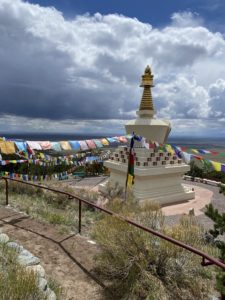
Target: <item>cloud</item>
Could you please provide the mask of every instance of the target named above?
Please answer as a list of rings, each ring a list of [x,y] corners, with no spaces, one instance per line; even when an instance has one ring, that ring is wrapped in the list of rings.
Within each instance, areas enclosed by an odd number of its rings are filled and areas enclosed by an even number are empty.
[[[176,13],[178,12],[173,13],[171,17],[172,23],[175,27],[197,27],[203,24],[204,23],[203,19],[198,15],[200,14],[189,12],[191,11],[183,11],[185,12]]]
[[[163,117],[175,119],[187,118],[191,119],[195,119],[206,118],[208,115],[208,104],[209,96],[207,90],[203,87],[197,85],[196,81],[192,78],[188,78],[184,75],[180,74],[180,76],[168,82],[160,83],[157,88],[157,96],[161,99],[167,99],[160,101],[159,110],[159,117]]]
[[[209,103],[210,111],[210,116],[217,118],[225,118],[225,104],[224,106],[225,98],[225,80],[223,79],[218,79],[215,83],[210,85],[209,89],[210,99]]]
[[[155,78],[156,88],[152,91],[158,116],[173,120],[180,119],[186,120],[191,119],[200,124],[202,119],[206,120],[224,116],[222,101],[224,91],[221,83],[225,77],[225,70],[222,66],[225,62],[225,42],[222,34],[212,32],[204,25],[204,21],[196,14],[189,12],[174,13],[171,18],[171,23],[160,29],[154,28],[149,24],[119,14],[104,15],[98,14],[77,16],[71,20],[65,19],[62,13],[51,7],[43,7],[18,0],[0,0],[0,102],[2,119],[11,118],[15,121],[9,122],[13,128],[16,119],[20,125],[22,119],[27,123],[31,130],[41,130],[44,123],[49,130],[69,130],[67,124],[77,130],[88,130],[92,127],[92,131],[121,130],[124,120],[132,118],[141,98],[141,90],[138,86],[141,74],[147,64],[151,64]],[[190,130],[193,122],[187,123]]]

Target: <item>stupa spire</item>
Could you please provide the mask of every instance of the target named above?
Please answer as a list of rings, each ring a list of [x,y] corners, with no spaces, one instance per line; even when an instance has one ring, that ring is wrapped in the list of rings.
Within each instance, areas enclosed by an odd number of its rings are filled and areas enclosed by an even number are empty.
[[[151,88],[154,87],[153,82],[153,77],[154,77],[151,72],[149,65],[146,66],[145,72],[142,76],[142,81],[140,87],[144,87],[144,88],[140,105],[139,110],[140,111],[146,111],[146,110],[150,111],[154,111],[153,101],[151,92]]]

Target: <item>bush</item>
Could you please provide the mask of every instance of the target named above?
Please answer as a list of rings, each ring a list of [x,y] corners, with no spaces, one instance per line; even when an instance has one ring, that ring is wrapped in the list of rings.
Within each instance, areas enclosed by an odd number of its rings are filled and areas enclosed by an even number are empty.
[[[214,243],[218,249],[219,251],[219,256],[220,260],[224,262],[225,260],[225,244],[224,240],[221,240],[220,237],[224,235],[225,229],[225,213],[219,213],[218,209],[214,208],[212,204],[210,202],[210,204],[206,206],[206,208],[205,215],[209,217],[214,223],[214,228],[210,230],[209,229],[209,234],[213,237]],[[225,279],[225,270],[218,268],[216,276],[216,287],[219,292],[223,295],[223,300],[225,296],[225,285],[224,287]]]
[[[218,184],[219,188],[219,192],[225,195],[225,186],[220,184],[219,186]]]
[[[118,217],[113,216],[104,216],[96,225],[93,232],[93,237],[101,247],[101,251],[96,258],[96,271],[104,279],[109,281],[109,285],[114,293],[116,298],[121,299],[186,299],[205,299],[212,287],[212,282],[209,280],[210,276],[209,269],[203,269],[200,264],[202,260],[195,255],[166,241],[128,224]],[[164,223],[164,218],[158,205],[150,202],[140,206],[135,202],[130,200],[121,204],[118,200],[114,200],[110,205],[110,209],[119,214],[131,218],[144,225],[164,233],[195,247],[213,252],[213,247],[206,247],[204,240],[203,230],[198,226],[194,218],[186,216],[182,218],[179,224],[172,228],[167,228]]]
[[[202,167],[199,167],[196,163],[195,161],[191,161],[190,166],[190,171],[186,174],[193,177],[207,178],[206,179],[218,181],[224,183],[225,183],[225,173],[221,171],[221,172],[213,170],[212,171],[212,167],[209,167],[205,164],[202,165]]]
[[[199,168],[194,161],[191,161],[190,164],[190,170],[187,174],[188,176],[197,177],[203,178],[203,169]]]

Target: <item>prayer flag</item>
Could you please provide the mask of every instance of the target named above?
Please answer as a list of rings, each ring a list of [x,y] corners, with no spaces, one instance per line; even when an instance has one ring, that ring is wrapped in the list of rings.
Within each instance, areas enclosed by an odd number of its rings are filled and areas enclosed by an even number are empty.
[[[223,163],[221,166],[221,171],[224,172],[225,172],[225,165]]]
[[[199,154],[199,151],[196,149],[191,149],[192,151],[193,152],[197,154]]]
[[[211,151],[211,154],[216,155],[218,155],[220,153],[216,151]]]
[[[127,175],[126,186],[127,186],[131,187],[134,183],[134,148],[133,150],[134,144],[134,137],[132,137],[130,144],[129,158],[128,163],[128,170]]]
[[[96,139],[94,139],[94,143],[96,144],[97,148],[102,148],[103,146],[100,140]]]
[[[185,163],[189,164],[191,160],[192,156],[192,155],[186,152],[182,152],[182,156],[185,162]]]
[[[171,146],[172,145],[166,144],[166,147],[167,151],[173,155],[174,153],[174,151]]]
[[[221,163],[213,161],[209,161],[211,162],[213,167],[215,171],[221,171]]]

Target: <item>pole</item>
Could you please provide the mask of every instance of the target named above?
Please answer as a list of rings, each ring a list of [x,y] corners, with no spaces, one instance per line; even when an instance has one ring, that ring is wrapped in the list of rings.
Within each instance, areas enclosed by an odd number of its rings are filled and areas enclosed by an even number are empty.
[[[129,170],[130,164],[131,150],[133,146],[134,141],[133,140],[133,136],[130,143],[129,155],[128,158],[127,173],[125,184],[125,202],[127,199],[127,188],[128,182]],[[134,133],[133,131],[133,135],[134,137]]]
[[[82,203],[80,199],[79,202],[79,229],[78,230],[80,235],[81,231],[81,213]]]
[[[6,187],[5,185],[6,193],[6,205],[10,204],[8,202],[8,181],[9,180],[5,179]]]

